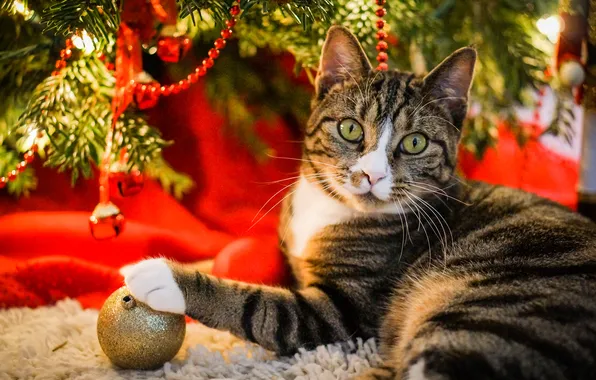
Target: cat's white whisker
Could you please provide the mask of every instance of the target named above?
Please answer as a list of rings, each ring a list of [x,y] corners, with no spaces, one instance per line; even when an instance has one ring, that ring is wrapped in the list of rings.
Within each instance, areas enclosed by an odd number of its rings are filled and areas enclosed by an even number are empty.
[[[439,227],[432,216],[428,214],[422,206],[422,204],[417,204],[416,199],[413,199],[413,204],[420,212],[422,217],[429,222],[429,226],[435,235],[438,238],[444,252],[446,248],[446,241],[444,241],[443,236]],[[445,236],[445,240],[447,238],[445,229],[440,222],[438,223],[441,224],[441,228]],[[408,195],[409,196],[415,197],[414,193],[409,192]]]
[[[403,208],[402,210],[400,205],[401,212],[398,212],[398,217],[399,215],[401,225],[402,241],[400,253],[400,255],[398,259],[398,262],[400,262],[402,257],[406,239],[405,228],[403,218],[401,214],[404,213]],[[393,202],[397,209],[397,207],[398,207],[396,202],[395,201]],[[407,222],[406,220],[406,224],[407,226]]]
[[[464,202],[457,198],[450,195],[444,191],[444,189],[425,183],[413,181],[405,181],[410,186],[424,190],[431,193],[438,194],[447,198],[458,202],[464,205],[470,206],[471,204]],[[446,189],[451,187],[451,186],[444,188]]]
[[[440,219],[440,224],[445,226],[449,232],[449,233],[451,240],[451,245],[455,244],[454,243],[454,239],[453,236],[452,231],[446,219],[442,216],[440,212],[433,207],[430,203],[412,193],[411,194],[412,196],[416,198],[432,212]],[[446,267],[447,256],[447,252],[445,248],[444,253],[444,264]],[[445,234],[445,239],[448,243],[448,238],[444,228],[443,229],[443,230]]]
[[[409,195],[407,191],[405,189],[404,193],[408,198],[412,202],[406,204],[412,211],[416,216],[418,219],[419,223],[418,230],[419,230],[421,226],[425,234],[427,240],[429,252],[429,266],[431,261],[432,255],[432,250],[429,236],[420,217],[420,215],[416,214],[412,206],[419,210],[415,203]]]

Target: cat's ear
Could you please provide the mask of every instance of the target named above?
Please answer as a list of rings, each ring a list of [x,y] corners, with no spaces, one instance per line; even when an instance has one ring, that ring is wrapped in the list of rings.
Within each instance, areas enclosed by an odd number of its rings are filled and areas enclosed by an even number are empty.
[[[351,79],[356,80],[368,74],[372,69],[369,61],[365,53],[357,39],[349,30],[341,26],[332,26],[328,31],[327,36],[322,51],[319,68],[315,82],[317,97],[321,97],[334,85]]]
[[[469,92],[474,74],[474,69],[477,55],[475,49],[470,47],[466,47],[457,50],[431,71],[423,80],[423,92],[428,93],[436,99],[442,98],[452,112],[454,117],[463,119],[465,115]],[[460,115],[463,111],[464,115]]]

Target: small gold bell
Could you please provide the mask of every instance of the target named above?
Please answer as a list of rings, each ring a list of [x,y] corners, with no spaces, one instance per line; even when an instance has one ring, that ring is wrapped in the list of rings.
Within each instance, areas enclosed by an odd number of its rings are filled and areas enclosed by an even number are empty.
[[[97,324],[97,333],[101,348],[112,362],[119,367],[126,369],[156,369],[174,357],[182,345],[184,339],[186,326],[184,315],[174,314],[156,311],[144,304],[135,300],[126,287],[122,287],[109,296],[99,313]]]

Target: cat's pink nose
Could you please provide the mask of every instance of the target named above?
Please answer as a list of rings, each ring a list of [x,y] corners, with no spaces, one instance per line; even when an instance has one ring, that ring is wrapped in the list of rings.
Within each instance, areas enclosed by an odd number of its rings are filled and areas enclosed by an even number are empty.
[[[381,172],[372,172],[368,173],[363,171],[364,175],[372,187],[374,185],[386,177],[386,174]]]

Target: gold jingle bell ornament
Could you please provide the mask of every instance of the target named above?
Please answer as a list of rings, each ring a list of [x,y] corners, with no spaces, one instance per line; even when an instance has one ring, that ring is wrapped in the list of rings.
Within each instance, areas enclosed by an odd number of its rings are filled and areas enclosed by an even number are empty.
[[[155,311],[148,306],[135,300],[125,286],[117,290],[108,297],[99,313],[97,324],[97,333],[101,348],[112,362],[119,367],[126,369],[148,370],[158,368],[174,357],[182,345],[185,335],[186,323],[183,315]]]

